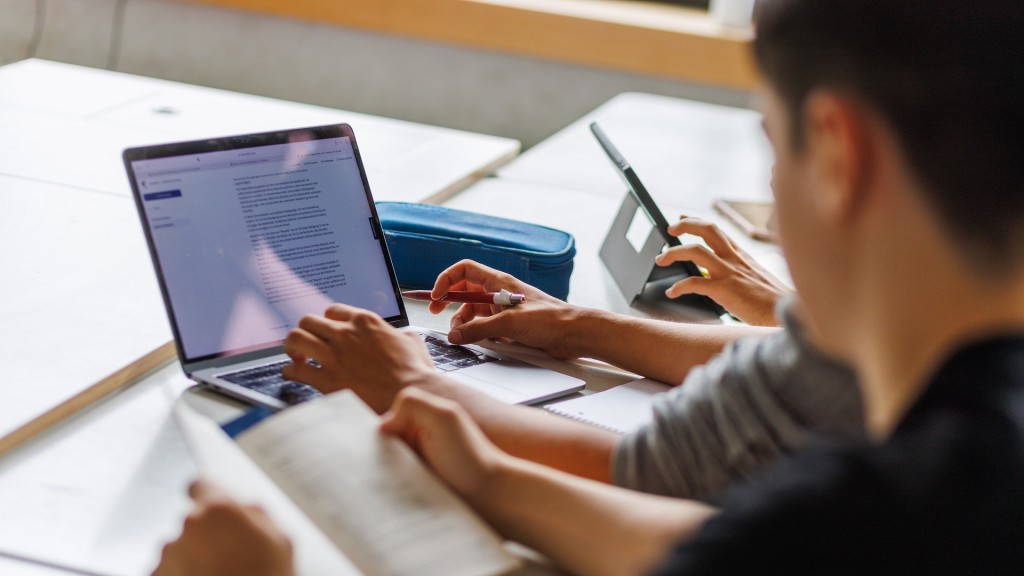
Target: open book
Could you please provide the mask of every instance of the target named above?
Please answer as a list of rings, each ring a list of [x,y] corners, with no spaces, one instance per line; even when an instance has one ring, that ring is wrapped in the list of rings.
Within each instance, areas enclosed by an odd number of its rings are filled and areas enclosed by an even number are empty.
[[[215,423],[180,401],[174,410],[179,425],[198,462],[201,476],[216,483],[241,501],[259,503],[292,540],[296,554],[297,572],[305,576],[358,574],[443,576],[501,574],[518,567],[519,561],[505,551],[498,536],[418,460],[417,456],[402,442],[379,432],[379,417],[352,393],[345,391],[291,408],[263,421],[231,440]]]

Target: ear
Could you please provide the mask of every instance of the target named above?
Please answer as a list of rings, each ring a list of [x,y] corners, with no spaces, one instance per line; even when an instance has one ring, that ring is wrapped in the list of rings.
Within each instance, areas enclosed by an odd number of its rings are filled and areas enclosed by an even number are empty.
[[[833,92],[819,91],[808,95],[804,109],[807,150],[816,180],[815,197],[819,199],[822,215],[834,224],[847,223],[856,218],[865,203],[869,178],[871,148],[868,139],[869,130],[863,110],[852,100]]]

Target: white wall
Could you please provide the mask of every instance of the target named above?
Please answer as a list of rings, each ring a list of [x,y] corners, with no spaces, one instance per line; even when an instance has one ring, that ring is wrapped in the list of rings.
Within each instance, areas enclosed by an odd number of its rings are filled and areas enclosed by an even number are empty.
[[[0,64],[24,59],[31,39],[38,1],[45,9],[45,24],[35,57],[104,68],[111,62],[120,71],[517,138],[528,147],[622,91],[644,91],[741,106],[750,104],[747,93],[468,49],[448,45],[168,0],[123,0],[124,23],[120,52],[112,51],[118,0],[0,0]]]

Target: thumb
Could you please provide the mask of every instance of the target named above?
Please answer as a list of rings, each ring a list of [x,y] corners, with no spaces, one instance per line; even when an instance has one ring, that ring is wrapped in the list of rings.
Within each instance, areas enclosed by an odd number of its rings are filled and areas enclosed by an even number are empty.
[[[670,288],[666,290],[666,296],[670,298],[676,298],[688,294],[695,294],[709,296],[712,288],[712,282],[706,278],[695,276],[691,276],[673,284]]]
[[[475,318],[452,328],[448,335],[449,341],[455,344],[464,344],[477,342],[487,339],[510,336],[509,315],[505,313],[499,313],[492,316]]]
[[[225,490],[219,486],[205,479],[199,478],[191,483],[188,488],[189,495],[195,502],[203,502],[223,500],[230,500],[231,498]]]

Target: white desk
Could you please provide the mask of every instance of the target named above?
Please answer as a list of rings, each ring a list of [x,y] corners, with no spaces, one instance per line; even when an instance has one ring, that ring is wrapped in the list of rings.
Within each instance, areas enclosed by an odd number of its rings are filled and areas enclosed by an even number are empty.
[[[130,196],[120,153],[127,146],[344,122],[352,125],[360,145],[371,187],[377,200],[439,201],[514,158],[520,148],[518,141],[332,109],[40,60],[28,60],[0,67],[0,173],[72,187]]]
[[[625,187],[589,130],[590,121],[598,121],[608,136],[631,164],[658,204],[668,213],[668,207],[710,210],[713,198],[769,200],[772,157],[770,146],[761,129],[761,115],[753,111],[639,93],[623,93],[524,153],[497,172],[500,178],[553,185],[611,196],[621,200]]]
[[[442,199],[505,162],[519,151],[518,141],[37,60],[0,67],[0,243],[4,273],[0,288],[0,354],[6,369],[0,385],[0,437],[168,339],[170,332],[120,158],[122,149],[132,145],[336,122],[350,122],[357,134],[373,190],[379,199],[422,201]],[[4,558],[5,553],[107,574],[141,574],[153,566],[160,543],[177,532],[186,502],[184,489],[195,470],[170,419],[170,401],[189,385],[175,363],[0,460],[0,574],[47,574],[49,569]]]

